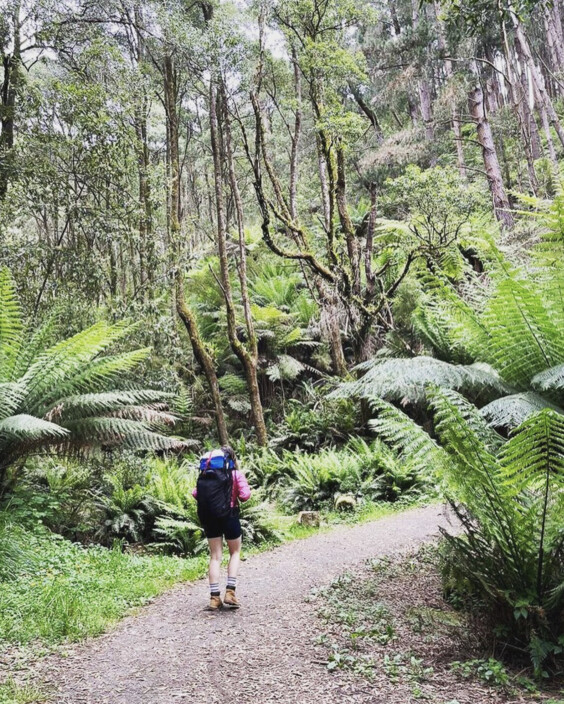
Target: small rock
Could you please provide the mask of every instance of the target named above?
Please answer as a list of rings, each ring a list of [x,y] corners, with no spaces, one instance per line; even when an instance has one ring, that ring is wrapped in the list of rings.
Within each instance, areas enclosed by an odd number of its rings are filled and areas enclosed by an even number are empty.
[[[320,517],[319,512],[315,511],[301,511],[298,515],[297,520],[298,524],[309,526],[319,527],[320,523]]]

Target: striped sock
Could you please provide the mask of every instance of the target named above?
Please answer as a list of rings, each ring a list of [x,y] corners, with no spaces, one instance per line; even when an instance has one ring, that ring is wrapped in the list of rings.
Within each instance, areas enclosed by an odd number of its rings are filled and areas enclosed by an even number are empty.
[[[236,588],[237,578],[228,576],[227,581],[227,589],[235,590]]]
[[[213,596],[219,596],[220,594],[220,588],[219,583],[210,583],[209,588],[210,586],[210,595]]]

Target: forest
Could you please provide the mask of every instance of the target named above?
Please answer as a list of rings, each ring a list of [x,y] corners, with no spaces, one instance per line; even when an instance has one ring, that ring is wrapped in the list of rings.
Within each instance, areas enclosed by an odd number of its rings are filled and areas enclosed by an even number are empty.
[[[286,548],[395,515],[398,521],[420,506],[448,507],[451,525],[415,558],[451,618],[464,625],[465,653],[442,665],[458,683],[479,682],[483,692],[439,698],[425,650],[394,661],[400,638],[369,620],[323,657],[326,679],[345,672],[370,679],[381,661],[389,681],[408,682],[411,697],[442,703],[562,701],[564,662],[564,6],[557,0],[0,0],[0,621],[0,704],[53,701],[28,670],[48,654],[103,631],[178,582],[198,580],[207,572],[207,546],[193,496],[199,456],[215,447],[232,446],[254,492],[240,510],[245,550],[252,558],[284,542]],[[337,611],[346,601],[357,624],[362,606],[342,579],[329,601]],[[382,654],[363,669],[356,651],[360,642]],[[302,525],[300,512],[310,512],[322,527]]]

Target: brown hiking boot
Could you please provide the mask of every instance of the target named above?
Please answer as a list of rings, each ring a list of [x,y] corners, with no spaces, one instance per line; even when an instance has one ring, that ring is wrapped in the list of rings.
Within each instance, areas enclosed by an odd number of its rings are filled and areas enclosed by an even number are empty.
[[[227,589],[225,594],[224,601],[224,605],[233,608],[240,608],[240,604],[235,594],[235,591],[231,589]]]
[[[215,611],[221,609],[223,605],[222,601],[220,596],[211,596],[210,599],[210,603],[208,609],[208,610],[213,611]]]

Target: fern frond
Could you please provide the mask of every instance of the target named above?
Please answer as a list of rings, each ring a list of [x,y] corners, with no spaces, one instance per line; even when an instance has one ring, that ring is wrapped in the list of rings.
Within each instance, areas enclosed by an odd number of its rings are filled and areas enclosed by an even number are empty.
[[[14,281],[8,269],[2,268],[0,272],[0,382],[13,381],[13,369],[22,345],[23,329],[23,321]]]
[[[100,392],[106,390],[109,384],[114,383],[134,368],[142,361],[146,359],[150,352],[148,347],[127,352],[98,358],[89,363],[67,378],[61,381],[56,394],[57,400],[62,397],[91,392]]]
[[[446,474],[449,495],[454,501],[463,503],[478,521],[485,536],[499,546],[517,574],[525,575],[526,569],[519,538],[522,515],[521,507],[510,499],[508,490],[504,485],[502,472],[496,455],[505,441],[487,425],[477,409],[453,391],[434,388],[429,393],[430,403],[435,412],[435,427],[441,443],[450,456]]]
[[[277,363],[268,367],[266,374],[272,381],[283,380],[294,380],[303,372],[305,368],[302,362],[291,356],[286,354],[282,354],[278,356]]]
[[[537,260],[541,266],[548,268],[560,267],[564,256],[564,191],[560,190],[554,197],[547,213],[541,214],[541,220],[546,225],[546,230],[534,251]]]
[[[490,343],[490,332],[481,318],[480,312],[483,308],[485,292],[481,289],[476,281],[466,294],[471,294],[471,301],[465,300],[449,281],[439,277],[426,275],[423,281],[425,293],[427,297],[426,308],[432,311],[433,318],[441,328],[442,334],[450,340],[451,347],[456,350],[458,355],[464,355],[472,360],[476,359],[486,361],[483,356],[483,351]]]
[[[64,427],[72,433],[67,442],[68,446],[86,447],[106,445],[110,446],[118,445],[137,450],[151,450],[155,451],[187,449],[184,441],[154,433],[145,423],[128,419],[109,417],[94,417],[64,422]]]
[[[247,387],[245,380],[235,374],[228,373],[219,378],[219,387],[228,395],[241,395],[246,393]]]
[[[479,465],[495,463],[495,455],[505,441],[503,437],[489,426],[476,407],[460,394],[452,390],[431,386],[428,391],[429,403],[435,414],[435,429],[443,445],[462,455],[466,454],[469,460],[474,454]],[[481,455],[483,449],[486,454]]]
[[[69,377],[84,370],[85,366],[112,344],[125,335],[131,327],[120,324],[110,325],[100,322],[66,340],[58,343],[46,351],[40,354],[27,371],[23,378],[28,392],[28,402],[30,409],[34,409],[38,403],[45,403],[45,399],[50,397],[54,390],[60,394],[60,384]]]
[[[522,392],[497,399],[483,407],[480,411],[481,415],[485,418],[491,427],[515,428],[525,421],[532,415],[545,408],[550,408],[559,413],[564,414],[564,410],[553,404],[549,400],[542,396],[533,392]]]
[[[492,395],[508,393],[510,388],[489,365],[454,365],[425,355],[414,358],[395,358],[389,359],[373,358],[370,363],[370,367],[365,375],[355,382],[345,382],[329,395],[329,398],[382,398],[403,403],[420,403],[426,399],[426,385],[432,384],[445,388],[461,390],[467,392],[486,392]]]
[[[23,377],[33,362],[49,345],[52,340],[57,327],[57,317],[54,312],[46,321],[37,328],[26,329],[23,334],[24,342],[21,346],[13,370],[13,378],[15,379]]]
[[[369,421],[369,427],[388,445],[398,454],[400,461],[412,463],[415,468],[425,474],[436,473],[440,476],[444,471],[449,460],[446,452],[431,436],[404,413],[391,404],[381,400],[372,400],[370,406],[378,413],[377,418]]]
[[[0,419],[8,417],[17,411],[25,397],[25,387],[21,384],[14,382],[8,382],[6,383],[0,383]]]
[[[60,399],[55,407],[44,415],[49,420],[58,420],[68,418],[85,417],[117,411],[126,407],[142,404],[154,404],[173,397],[173,395],[164,392],[144,389],[144,390],[115,391],[111,392],[84,394]]]
[[[491,363],[506,381],[522,389],[527,389],[533,376],[548,368],[564,362],[564,341],[533,281],[521,280],[514,274],[508,276],[498,283],[495,293],[488,305],[484,314],[484,320],[491,335],[491,341],[485,352],[485,360]]]
[[[531,385],[535,388],[542,391],[559,391],[564,389],[564,363],[545,370],[535,375],[531,381]]]
[[[513,489],[517,493],[529,490],[544,492],[550,484],[553,488],[564,489],[564,416],[547,407],[531,416],[516,429],[515,433],[505,445],[500,455],[500,463],[507,482]]]
[[[0,420],[0,438],[24,440],[31,442],[39,440],[48,440],[59,441],[70,434],[68,430],[54,423],[26,414],[17,414]]]
[[[112,411],[108,414],[110,417],[121,418],[138,421],[151,430],[162,430],[165,428],[171,428],[178,422],[179,418],[175,415],[168,412],[162,408],[158,408],[145,405],[146,406],[125,406]]]

